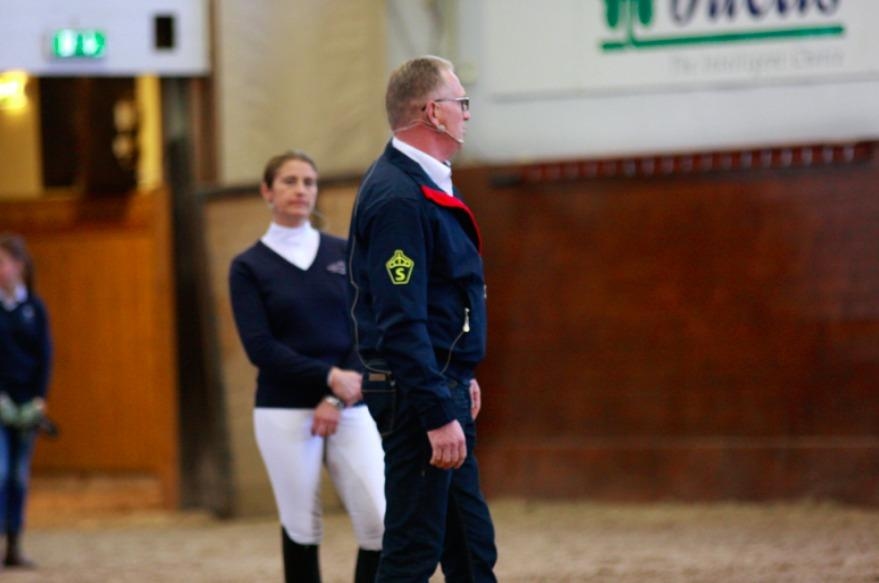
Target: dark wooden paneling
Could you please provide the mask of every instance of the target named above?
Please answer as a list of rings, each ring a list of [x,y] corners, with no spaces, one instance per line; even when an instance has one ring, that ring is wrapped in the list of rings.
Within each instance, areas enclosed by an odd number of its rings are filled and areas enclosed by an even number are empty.
[[[816,168],[713,172],[654,177],[604,178],[491,187],[491,178],[514,168],[456,169],[455,177],[480,221],[485,238],[490,320],[489,355],[479,372],[487,402],[480,425],[485,486],[489,492],[630,499],[759,499],[816,495],[863,503],[879,503],[879,274],[879,167],[871,144],[869,162]]]
[[[84,195],[123,195],[136,190],[137,136],[137,120],[131,120],[119,115],[117,108],[134,108],[135,81],[133,77],[47,77],[40,79],[41,153],[44,187],[74,188]]]

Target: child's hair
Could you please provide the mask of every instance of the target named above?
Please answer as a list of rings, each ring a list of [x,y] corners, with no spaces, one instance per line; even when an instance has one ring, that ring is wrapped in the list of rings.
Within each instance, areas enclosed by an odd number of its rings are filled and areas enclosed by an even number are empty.
[[[34,269],[33,262],[24,240],[21,236],[12,234],[0,233],[0,247],[17,261],[23,264],[23,277],[25,285],[29,291],[33,289],[34,283]]]

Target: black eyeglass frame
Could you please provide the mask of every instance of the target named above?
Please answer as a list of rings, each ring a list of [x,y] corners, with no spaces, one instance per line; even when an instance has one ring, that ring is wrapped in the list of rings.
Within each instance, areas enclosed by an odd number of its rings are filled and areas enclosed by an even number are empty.
[[[435,99],[431,100],[422,107],[421,110],[425,111],[430,101],[435,102],[456,102],[460,105],[462,113],[469,112],[470,108],[470,99],[468,95],[463,97],[453,98],[443,98]]]

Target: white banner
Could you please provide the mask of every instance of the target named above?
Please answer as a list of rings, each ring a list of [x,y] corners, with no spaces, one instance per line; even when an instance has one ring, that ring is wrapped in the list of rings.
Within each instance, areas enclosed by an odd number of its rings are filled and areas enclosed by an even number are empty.
[[[873,79],[879,77],[879,0],[543,0],[539,2],[500,0],[485,0],[483,17],[486,24],[486,70],[494,97],[518,99],[539,96],[641,91],[673,91],[710,87]]]

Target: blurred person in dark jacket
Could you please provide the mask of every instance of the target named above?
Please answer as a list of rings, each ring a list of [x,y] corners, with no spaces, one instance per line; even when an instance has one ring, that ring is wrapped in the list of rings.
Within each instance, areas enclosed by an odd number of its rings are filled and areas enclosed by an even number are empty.
[[[0,518],[7,537],[7,547],[4,564],[9,567],[34,567],[34,563],[24,556],[21,547],[21,536],[24,524],[24,513],[35,434],[45,415],[45,402],[51,366],[51,339],[48,318],[44,304],[35,293],[33,263],[23,239],[12,235],[0,235],[0,425]]]

